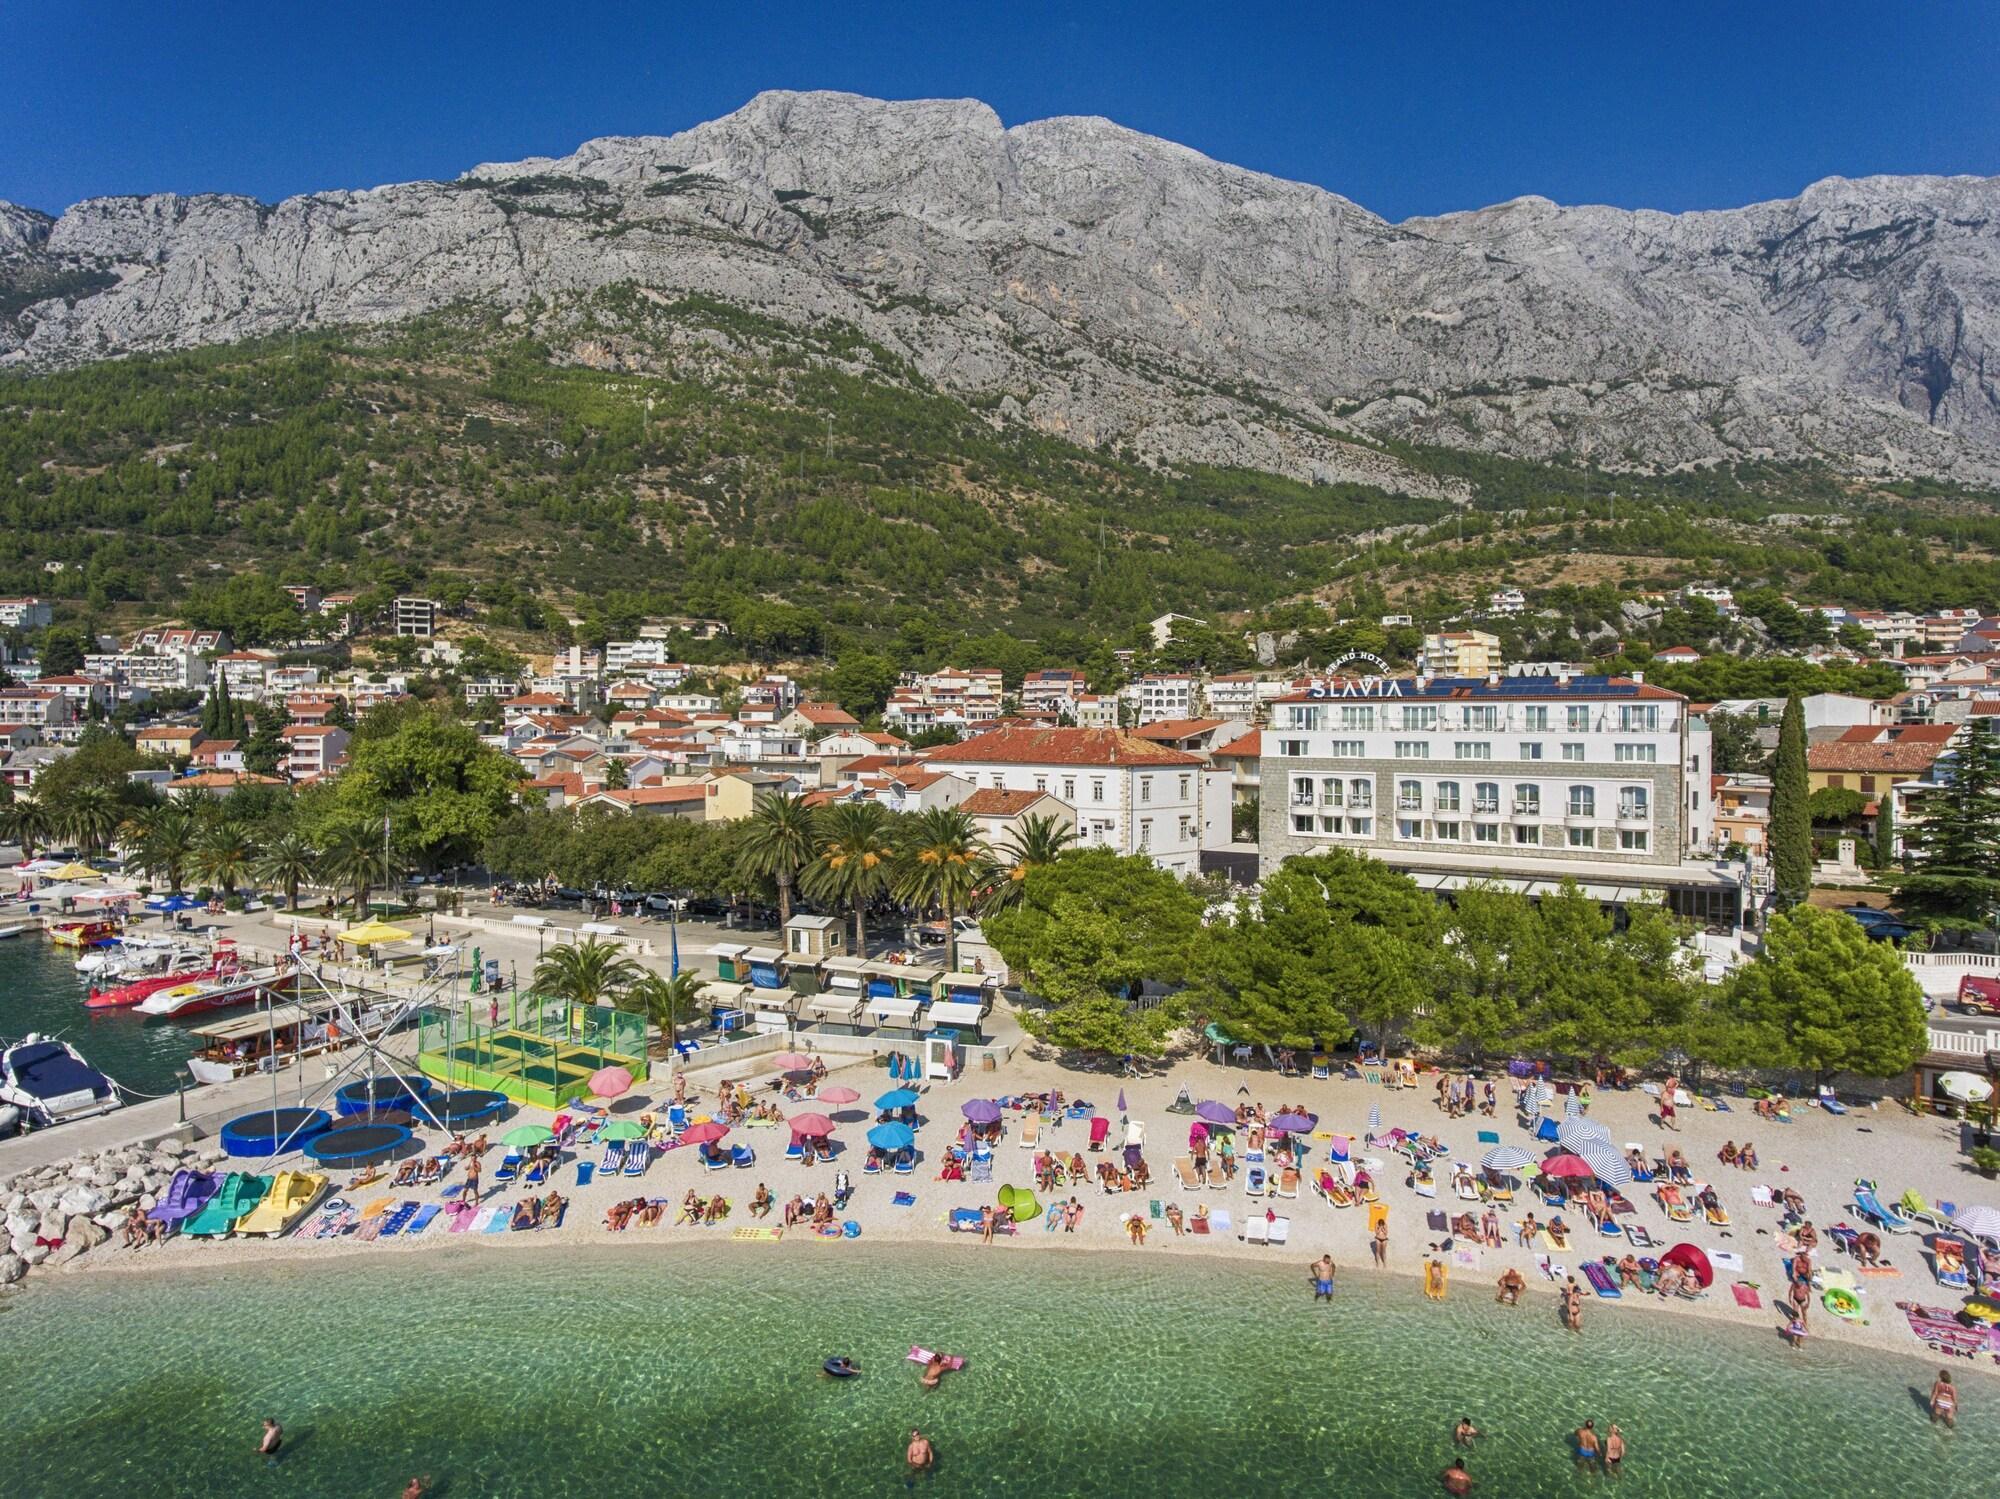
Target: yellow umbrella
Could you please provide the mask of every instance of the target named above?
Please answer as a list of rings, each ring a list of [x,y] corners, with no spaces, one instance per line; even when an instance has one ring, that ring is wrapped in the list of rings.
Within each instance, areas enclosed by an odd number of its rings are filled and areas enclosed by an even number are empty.
[[[103,874],[86,864],[79,862],[71,862],[57,869],[48,872],[48,879],[76,881],[103,879]]]
[[[372,919],[361,924],[338,933],[338,941],[362,947],[412,939],[414,933],[377,919]]]

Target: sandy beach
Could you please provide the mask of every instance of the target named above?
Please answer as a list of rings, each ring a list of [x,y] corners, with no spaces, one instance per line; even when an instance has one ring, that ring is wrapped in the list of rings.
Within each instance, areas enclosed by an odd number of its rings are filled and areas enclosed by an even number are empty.
[[[1440,1196],[1426,1200],[1406,1185],[1403,1160],[1389,1156],[1377,1176],[1391,1231],[1386,1274],[1371,1267],[1364,1209],[1334,1209],[1303,1185],[1297,1200],[1250,1197],[1240,1170],[1235,1182],[1185,1191],[1174,1177],[1173,1159],[1185,1153],[1189,1118],[1166,1111],[1183,1085],[1195,1099],[1305,1106],[1323,1130],[1363,1137],[1370,1108],[1379,1108],[1382,1126],[1436,1134],[1459,1160],[1477,1160],[1481,1128],[1541,1154],[1502,1094],[1497,1118],[1443,1116],[1428,1085],[1399,1091],[1354,1080],[1319,1081],[1190,1059],[1136,1080],[1068,1068],[1028,1050],[998,1072],[976,1072],[925,1087],[914,1176],[863,1176],[863,1107],[892,1085],[881,1067],[857,1062],[829,1075],[863,1095],[836,1133],[856,1192],[843,1216],[861,1224],[863,1243],[924,1245],[963,1254],[1106,1253],[1293,1262],[1300,1272],[1323,1252],[1335,1257],[1343,1283],[1413,1281],[1444,1234],[1425,1226],[1426,1211],[1475,1208],[1451,1196],[1448,1168],[1439,1173]],[[1636,1215],[1662,1247],[1681,1241],[1743,1257],[1740,1272],[1720,1268],[1706,1297],[1693,1301],[1637,1295],[1585,1301],[1583,1338],[1598,1319],[1646,1312],[1715,1318],[1777,1338],[1784,1281],[1776,1239],[1779,1209],[1752,1204],[1753,1187],[1798,1190],[1817,1229],[1855,1220],[1849,1206],[1855,1177],[1874,1178],[1890,1203],[1910,1186],[1932,1201],[1985,1202],[2000,1196],[1958,1164],[1954,1125],[1885,1104],[1838,1117],[1794,1102],[1789,1125],[1756,1118],[1742,1099],[1729,1114],[1683,1107],[1676,1135],[1653,1122],[1654,1098],[1636,1090],[1596,1093],[1589,1112],[1621,1147],[1638,1142],[1650,1158],[1677,1144],[1719,1195],[1732,1223],[1672,1225],[1644,1183],[1628,1189]],[[757,1149],[753,1168],[704,1172],[690,1148],[660,1153],[643,1179],[597,1180],[578,1188],[573,1160],[597,1161],[596,1147],[567,1157],[551,1183],[570,1200],[561,1228],[493,1235],[450,1235],[440,1220],[423,1237],[383,1239],[174,1241],[136,1251],[109,1247],[35,1275],[36,1286],[56,1286],[67,1276],[203,1269],[306,1258],[447,1254],[467,1260],[534,1247],[651,1246],[670,1259],[678,1245],[727,1245],[741,1254],[822,1257],[841,1250],[800,1227],[778,1241],[734,1241],[733,1229],[782,1221],[750,1217],[747,1204],[761,1182],[778,1201],[831,1188],[835,1166],[787,1164],[781,1127],[738,1128],[728,1139]],[[1034,1186],[1034,1151],[1021,1147],[1021,1115],[1009,1110],[991,1184],[937,1181],[938,1167],[968,1099],[1059,1089],[1117,1123],[1121,1088],[1128,1118],[1145,1122],[1153,1181],[1147,1192],[1106,1194],[1092,1180],[1072,1189],[1086,1211],[1074,1235],[1033,1222],[989,1244],[946,1227],[949,1209],[987,1204],[1002,1183]],[[1884,1253],[1896,1273],[1862,1276],[1865,1321],[1844,1322],[1813,1303],[1810,1335],[1927,1357],[1894,1303],[1954,1304],[1958,1298],[1935,1284],[1920,1235],[1885,1236]],[[1553,1316],[1555,1288],[1535,1263],[1548,1246],[1517,1246],[1512,1223],[1531,1207],[1544,1222],[1551,1213],[1524,1189],[1502,1213],[1504,1246],[1478,1250],[1478,1268],[1452,1266],[1450,1296],[1491,1297],[1502,1270],[1516,1267],[1528,1281],[1522,1316]],[[1232,1234],[1176,1237],[1164,1220],[1153,1220],[1143,1249],[1131,1246],[1121,1219],[1155,1201],[1230,1210]],[[603,1220],[610,1205],[640,1195],[669,1201],[660,1226],[609,1233]],[[687,1190],[728,1196],[734,1209],[724,1226],[671,1226]],[[1553,1257],[1577,1273],[1584,1258],[1627,1252],[1625,1241],[1599,1240],[1575,1212],[1569,1251]],[[1242,1223],[1269,1208],[1292,1221],[1288,1244],[1274,1247],[1242,1241]],[[632,1118],[657,1107],[671,1092],[665,1073],[615,1103],[613,1115]],[[1041,1148],[1089,1154],[1087,1123],[1074,1119],[1042,1130]],[[350,1201],[437,1199],[439,1188],[392,1190],[386,1180],[350,1193]],[[1716,1161],[1724,1140],[1755,1142],[1762,1165],[1748,1173]],[[711,1068],[687,1074],[695,1113],[712,1100],[721,1076]],[[491,1183],[497,1148],[485,1160],[484,1200],[517,1200]],[[1741,1307],[1729,1288],[1743,1282],[1759,1289],[1760,1309]],[[503,1128],[551,1117],[523,1108]],[[1823,1243],[1821,1266],[1853,1265]],[[891,1205],[899,1188],[916,1196],[914,1207]],[[771,1078],[767,1065],[749,1080],[761,1089]],[[787,1115],[813,1106],[783,1102]]]

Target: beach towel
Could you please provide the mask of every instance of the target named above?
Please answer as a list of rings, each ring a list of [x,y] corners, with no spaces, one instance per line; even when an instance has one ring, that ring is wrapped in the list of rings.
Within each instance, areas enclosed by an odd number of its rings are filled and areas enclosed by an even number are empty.
[[[442,1210],[439,1204],[423,1204],[403,1231],[406,1237],[423,1234]]]
[[[1481,1269],[1483,1256],[1479,1247],[1460,1244],[1451,1251],[1451,1262],[1457,1268],[1475,1272]]]
[[[510,1230],[513,1210],[509,1205],[501,1203],[489,1210],[490,1214],[479,1231],[488,1234],[504,1233]]]
[[[1738,1305],[1748,1309],[1756,1310],[1761,1308],[1761,1300],[1756,1289],[1746,1284],[1739,1283],[1732,1286],[1732,1293]]]
[[[1768,1186],[1758,1185],[1751,1189],[1751,1199],[1754,1205],[1769,1206],[1773,1203],[1773,1192]]]
[[[910,1207],[915,1205],[916,1199],[914,1194],[903,1191],[897,1191],[892,1198],[892,1205],[899,1207]]]
[[[1449,1228],[1447,1214],[1441,1210],[1433,1210],[1426,1213],[1426,1225],[1428,1229],[1438,1232],[1444,1232]]]
[[[1714,1269],[1718,1271],[1741,1274],[1746,1269],[1740,1253],[1725,1251],[1709,1251],[1709,1258]]]
[[[1635,1224],[1627,1224],[1624,1230],[1627,1239],[1634,1246],[1641,1249],[1654,1247],[1655,1241],[1643,1225]]]

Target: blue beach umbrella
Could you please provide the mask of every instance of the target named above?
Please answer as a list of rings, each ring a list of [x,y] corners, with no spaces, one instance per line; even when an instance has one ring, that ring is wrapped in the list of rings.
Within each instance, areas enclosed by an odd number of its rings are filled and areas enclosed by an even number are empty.
[[[879,1124],[869,1130],[867,1136],[868,1143],[876,1149],[889,1152],[899,1152],[914,1147],[915,1133],[906,1125],[898,1123]]]
[[[896,1089],[888,1092],[878,1098],[875,1102],[876,1109],[885,1110],[912,1107],[918,1102],[920,1095],[913,1090],[905,1089]]]

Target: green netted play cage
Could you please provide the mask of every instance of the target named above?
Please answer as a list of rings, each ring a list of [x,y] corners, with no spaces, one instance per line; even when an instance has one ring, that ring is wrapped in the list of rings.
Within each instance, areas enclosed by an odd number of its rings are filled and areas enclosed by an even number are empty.
[[[582,1005],[526,992],[499,998],[497,1016],[492,999],[473,998],[461,1006],[435,1007],[424,1012],[420,1024],[418,1065],[422,1073],[452,1088],[492,1089],[525,1104],[554,1109],[589,1094],[588,1079],[602,1067],[625,1067],[637,1082],[648,1078],[646,1019],[608,1006]]]

